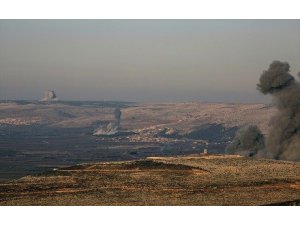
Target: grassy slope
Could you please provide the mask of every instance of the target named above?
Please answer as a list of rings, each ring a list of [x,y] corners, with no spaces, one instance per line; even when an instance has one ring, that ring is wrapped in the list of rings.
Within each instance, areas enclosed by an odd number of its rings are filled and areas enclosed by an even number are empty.
[[[0,184],[0,205],[261,205],[300,200],[300,163],[282,161],[250,159],[235,156],[213,155],[195,155],[182,157],[154,157],[138,161],[90,164],[79,165],[60,169],[49,173],[36,176],[29,176],[13,182]]]

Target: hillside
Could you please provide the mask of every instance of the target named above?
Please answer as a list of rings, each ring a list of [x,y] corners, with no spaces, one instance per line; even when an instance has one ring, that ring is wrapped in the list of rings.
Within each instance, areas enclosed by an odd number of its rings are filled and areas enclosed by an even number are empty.
[[[177,157],[150,157],[143,160],[103,163],[84,164],[62,168],[47,173],[34,176],[28,176],[18,180],[0,184],[0,205],[240,205],[299,204],[300,196],[300,164],[293,162],[244,158],[237,155],[206,155],[202,154]]]
[[[145,104],[139,103],[94,102],[57,102],[51,103],[29,102],[19,102],[0,102],[0,125],[14,125],[18,126],[27,125],[44,125],[62,128],[77,128],[97,126],[100,121],[107,121],[113,119],[113,111],[115,107],[122,107],[122,126],[128,129],[134,130],[141,129],[152,129],[160,127],[175,127],[183,133],[187,132],[199,127],[204,124],[221,124],[227,127],[239,127],[249,123],[259,125],[262,130],[267,134],[269,118],[274,114],[275,109],[264,104],[241,104],[219,103],[196,102],[176,103],[149,103]]]
[[[203,152],[204,148],[208,149],[210,153],[224,153],[225,148],[234,136],[237,129],[245,124],[254,124],[259,126],[265,134],[268,134],[269,126],[269,120],[276,110],[272,107],[264,104],[238,104],[197,102],[167,103],[139,103],[96,101],[61,101],[49,102],[27,101],[0,101],[0,181],[19,178],[28,175],[51,170],[57,167],[68,166],[81,163],[118,161],[142,159],[152,156],[169,156],[190,154]],[[106,127],[115,120],[114,113],[115,108],[120,108],[122,113],[120,124],[122,131],[121,135],[108,135],[98,136],[92,135],[101,128]]]

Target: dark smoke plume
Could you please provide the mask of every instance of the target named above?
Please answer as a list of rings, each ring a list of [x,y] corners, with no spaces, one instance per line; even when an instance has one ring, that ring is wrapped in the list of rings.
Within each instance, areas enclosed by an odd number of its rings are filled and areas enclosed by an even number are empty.
[[[274,61],[267,70],[263,72],[260,78],[260,82],[257,86],[258,90],[264,94],[271,94],[273,98],[274,103],[278,110],[278,113],[270,120],[271,129],[266,143],[267,151],[271,153],[272,157],[275,159],[289,160],[296,161],[300,161],[300,85],[290,73],[290,67],[288,63],[278,61]]]
[[[116,108],[114,111],[114,113],[116,124],[115,124],[118,129],[120,126],[121,116],[121,112],[120,108]]]
[[[274,61],[269,67],[268,71],[264,71],[260,78],[260,82],[257,86],[258,90],[260,90],[263,94],[274,93],[288,86],[295,81],[294,77],[289,73],[290,67],[288,63],[283,63],[278,61]]]
[[[231,144],[226,148],[226,152],[230,154],[234,154],[237,153],[241,155],[250,157],[253,156],[257,155],[259,151],[261,151],[265,148],[264,137],[262,133],[258,127],[253,125],[249,125],[238,130]]]

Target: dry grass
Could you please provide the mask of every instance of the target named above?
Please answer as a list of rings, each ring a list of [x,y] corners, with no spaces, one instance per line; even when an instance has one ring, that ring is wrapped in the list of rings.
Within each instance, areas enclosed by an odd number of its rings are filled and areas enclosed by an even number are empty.
[[[25,177],[19,180],[0,185],[0,205],[258,205],[277,204],[281,202],[293,202],[300,199],[300,164],[295,162],[249,159],[235,156],[213,155],[194,155],[181,157],[152,157],[144,160],[108,163],[84,164],[61,169],[42,175]]]

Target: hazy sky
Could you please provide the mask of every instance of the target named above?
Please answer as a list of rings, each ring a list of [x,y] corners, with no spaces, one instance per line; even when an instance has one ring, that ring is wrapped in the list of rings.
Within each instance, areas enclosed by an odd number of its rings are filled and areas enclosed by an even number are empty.
[[[238,102],[262,102],[268,100],[256,91],[256,84],[262,71],[274,60],[280,60],[290,62],[292,74],[296,74],[300,69],[300,20],[0,20],[0,99],[41,99],[45,90],[54,89],[61,100],[95,100],[160,101],[215,101]]]

